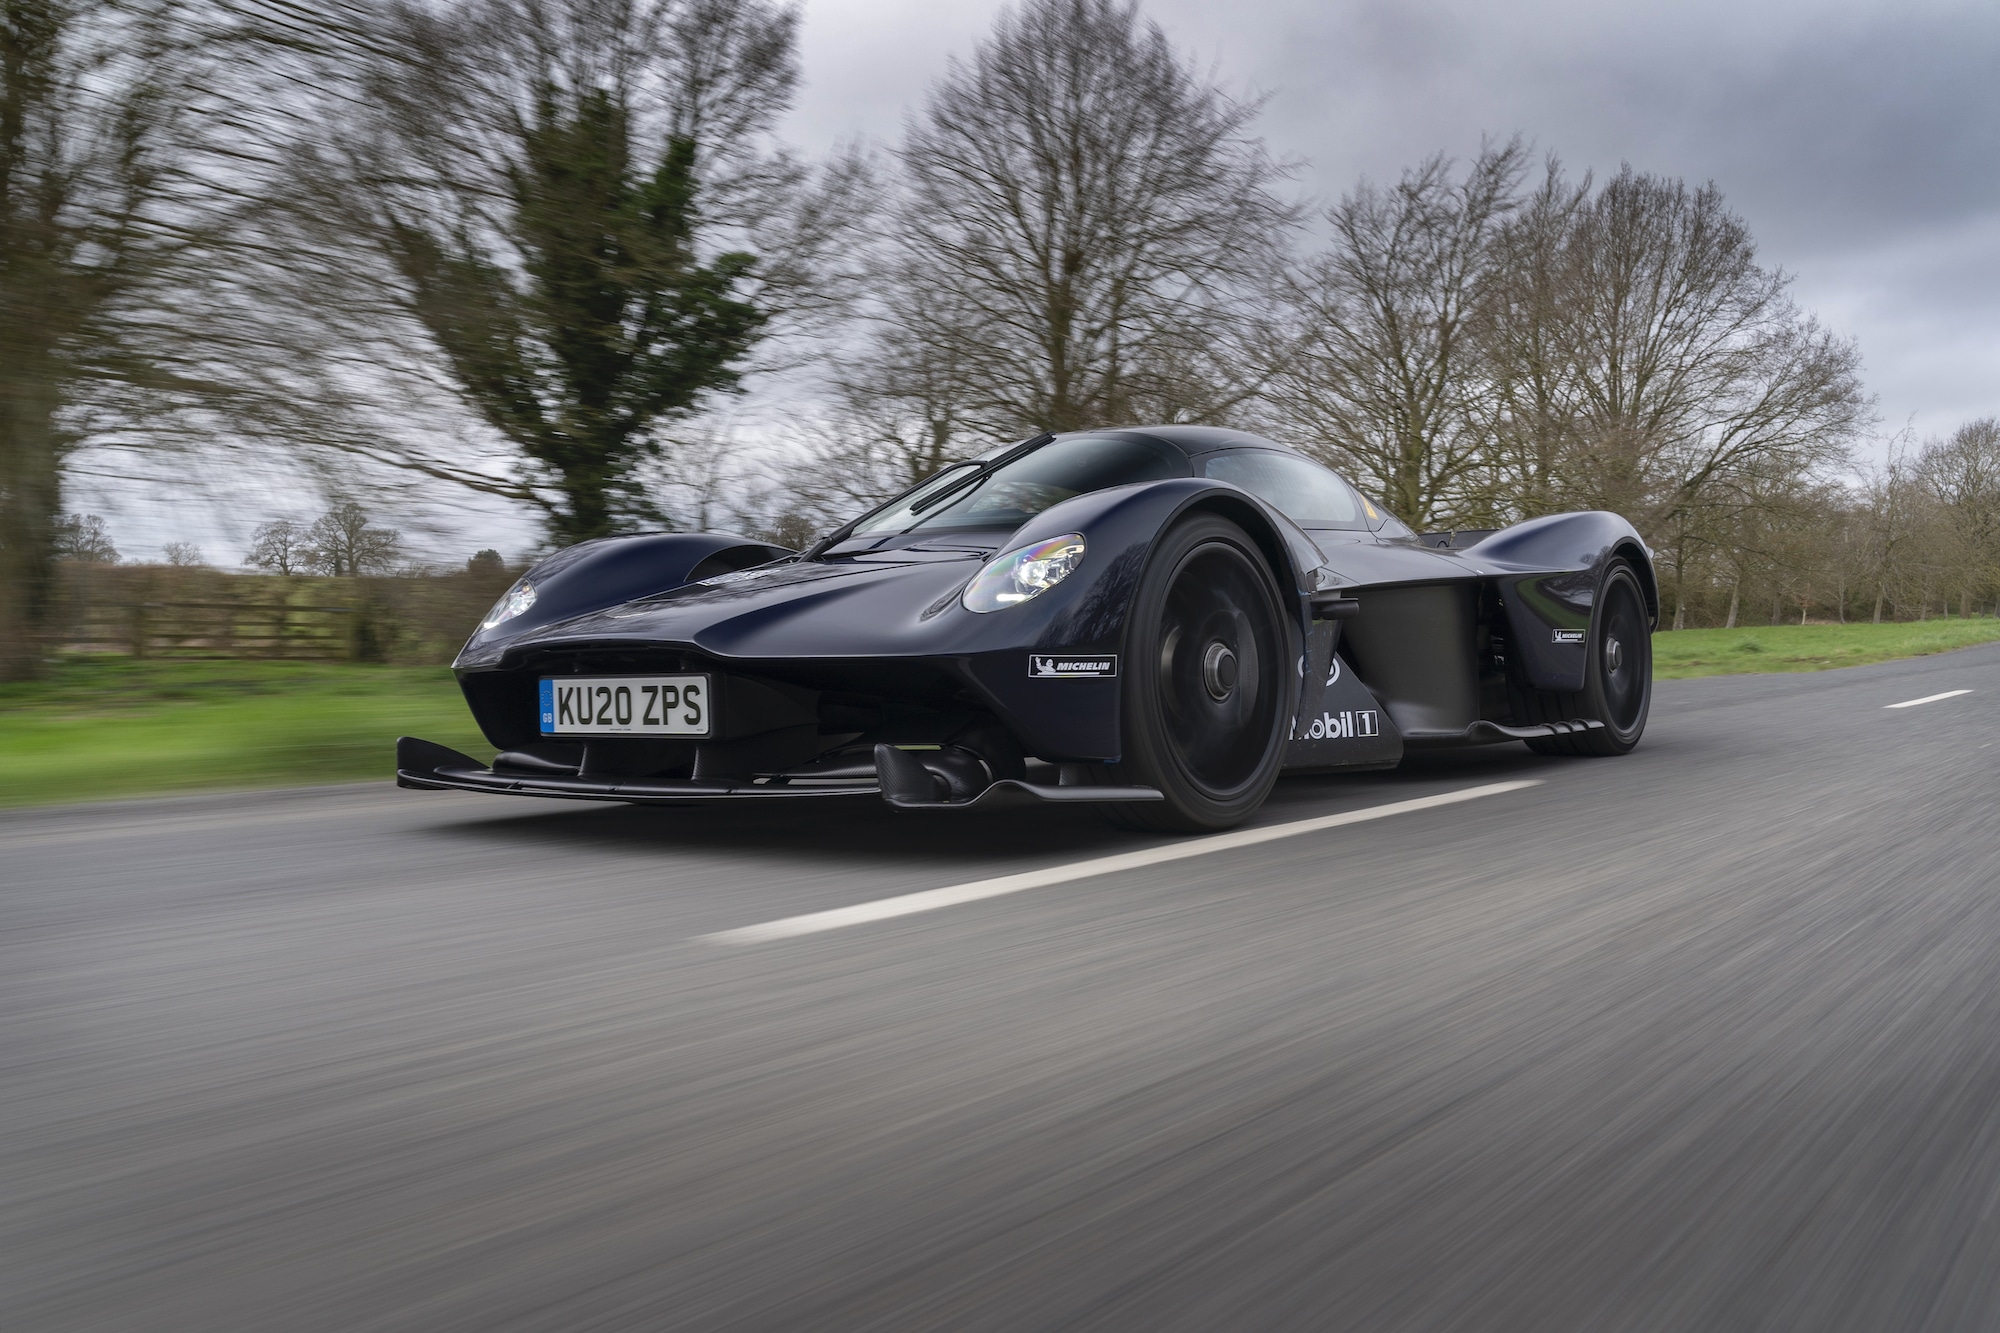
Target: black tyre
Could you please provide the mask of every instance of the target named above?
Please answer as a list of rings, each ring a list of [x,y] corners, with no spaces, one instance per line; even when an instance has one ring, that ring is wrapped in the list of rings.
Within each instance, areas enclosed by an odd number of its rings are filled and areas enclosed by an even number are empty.
[[[1295,676],[1296,634],[1283,614],[1277,584],[1259,549],[1237,525],[1217,516],[1197,513],[1174,525],[1155,547],[1134,600],[1127,637],[1121,697],[1122,763],[1103,770],[1103,780],[1153,786],[1164,792],[1165,801],[1103,807],[1106,817],[1124,826],[1159,831],[1196,832],[1228,828],[1248,818],[1267,797],[1280,769],[1292,701],[1288,688]]]
[[[1595,602],[1588,639],[1584,689],[1577,692],[1522,691],[1516,698],[1517,713],[1525,723],[1585,718],[1598,720],[1603,726],[1578,734],[1527,741],[1530,750],[1549,755],[1606,756],[1625,754],[1637,745],[1647,721],[1652,683],[1650,624],[1644,592],[1636,572],[1624,559],[1609,563]]]

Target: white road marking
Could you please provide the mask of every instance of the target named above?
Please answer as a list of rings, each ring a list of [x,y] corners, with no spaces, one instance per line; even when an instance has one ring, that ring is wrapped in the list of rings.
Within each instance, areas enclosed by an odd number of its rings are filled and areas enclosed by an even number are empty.
[[[1540,780],[1522,780],[1491,784],[1289,823],[1232,832],[1135,851],[867,902],[847,907],[786,918],[698,937],[703,942],[719,945],[746,945],[820,932],[948,907],[1091,877],[1115,873],[1452,804],[1541,785]]]
[[[1886,709],[1898,709],[1916,706],[1971,693],[1972,689],[1959,689],[1883,706]]]

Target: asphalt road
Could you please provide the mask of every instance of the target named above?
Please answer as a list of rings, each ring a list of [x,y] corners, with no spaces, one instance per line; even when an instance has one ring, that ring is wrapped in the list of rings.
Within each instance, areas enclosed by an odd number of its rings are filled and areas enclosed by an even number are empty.
[[[790,810],[649,812],[366,787],[23,813],[0,818],[0,1317],[5,1329],[369,1330],[826,1329],[1995,1330],[2000,1313],[2000,646],[1839,673],[1666,683],[1641,750],[1621,760],[1543,760],[1511,745],[1393,773],[1284,782],[1264,826],[1517,779],[1543,785],[769,943],[717,944],[701,936],[917,891],[1158,845],[1062,810],[976,818],[893,814],[867,801]],[[1973,692],[1904,710],[1884,705],[1959,688]]]

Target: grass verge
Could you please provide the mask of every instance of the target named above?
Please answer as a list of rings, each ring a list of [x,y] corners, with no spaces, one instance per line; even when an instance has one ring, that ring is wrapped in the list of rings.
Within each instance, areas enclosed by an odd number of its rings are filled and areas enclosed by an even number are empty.
[[[212,788],[295,785],[391,777],[394,743],[399,734],[417,734],[483,757],[490,755],[448,669],[238,661],[141,661],[110,657],[78,657],[57,662],[42,681],[0,686],[0,807]]]
[[[1939,620],[1912,623],[1762,626],[1732,629],[1702,629],[1657,633],[1652,640],[1656,676],[1664,680],[1726,674],[1813,671],[1914,657],[2000,640],[2000,619]]]

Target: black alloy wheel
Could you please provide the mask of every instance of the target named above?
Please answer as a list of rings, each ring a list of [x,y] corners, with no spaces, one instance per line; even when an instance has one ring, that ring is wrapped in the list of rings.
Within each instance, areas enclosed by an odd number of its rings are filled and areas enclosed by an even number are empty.
[[[1643,732],[1649,711],[1653,672],[1650,619],[1639,578],[1629,563],[1621,559],[1610,562],[1597,592],[1588,639],[1584,688],[1581,692],[1557,694],[1538,692],[1535,701],[1542,715],[1528,720],[1583,717],[1597,720],[1604,725],[1585,733],[1528,741],[1529,748],[1539,753],[1586,756],[1624,755],[1636,746]]]
[[[1180,832],[1212,831],[1242,823],[1264,802],[1279,772],[1293,699],[1288,688],[1298,653],[1297,636],[1282,613],[1277,584],[1261,552],[1238,525],[1213,514],[1194,514],[1176,524],[1157,544],[1132,605],[1121,694],[1122,762],[1102,771],[1102,780],[1152,786],[1164,792],[1165,801],[1103,807],[1108,818],[1127,827]]]

